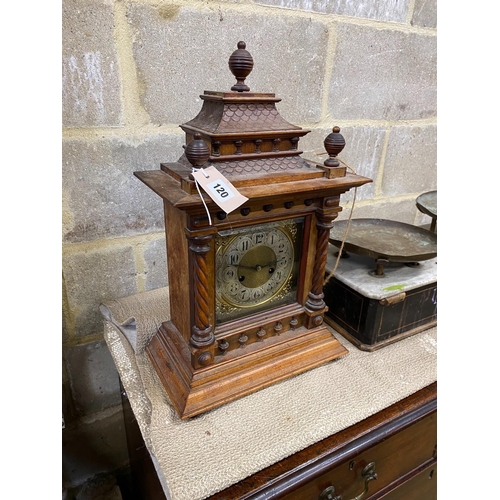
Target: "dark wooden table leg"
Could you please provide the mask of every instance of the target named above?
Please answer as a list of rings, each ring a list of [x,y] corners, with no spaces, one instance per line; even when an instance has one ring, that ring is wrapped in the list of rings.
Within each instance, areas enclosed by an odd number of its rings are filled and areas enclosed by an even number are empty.
[[[126,434],[132,480],[133,490],[133,500],[167,500],[156,472],[153,462],[144,442],[142,435],[135,416],[133,412],[127,395],[120,380],[120,387]]]

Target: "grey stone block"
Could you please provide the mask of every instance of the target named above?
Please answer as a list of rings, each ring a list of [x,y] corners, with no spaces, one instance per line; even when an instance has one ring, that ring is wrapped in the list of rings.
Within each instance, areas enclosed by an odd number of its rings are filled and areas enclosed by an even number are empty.
[[[417,195],[437,188],[437,140],[436,125],[422,127],[414,126],[397,126],[392,128],[390,132],[382,180],[382,190],[384,196],[391,196],[414,193]]]
[[[121,91],[118,69],[118,63],[113,34],[114,27],[113,4],[105,0],[64,0],[62,6],[62,111],[63,125],[67,127],[120,126],[122,118]]]
[[[420,212],[417,212],[414,222],[414,225],[425,228],[425,229],[430,230],[431,230],[432,221],[431,217],[427,215]],[[437,232],[437,221],[436,223],[436,227],[434,231],[432,232]]]
[[[70,254],[65,253],[62,266],[64,280],[66,285],[68,306],[74,321],[76,336],[84,336],[96,333],[103,333],[103,319],[98,308],[99,304],[107,299],[114,299],[135,294],[137,291],[135,261],[132,246],[114,246],[109,248],[86,251]]]
[[[266,16],[259,15],[246,11],[238,11],[211,6],[194,8],[181,6],[162,5],[158,7],[130,2],[127,14],[134,40],[133,49],[139,82],[142,89],[142,102],[153,123],[183,123],[192,119],[200,112],[202,102],[199,96],[204,90],[229,91],[236,80],[228,68],[228,59],[237,46],[238,41],[243,40],[254,59],[254,68],[246,80],[252,92],[272,92],[284,100],[277,106],[283,117],[292,123],[315,122],[320,119],[328,35],[328,28],[321,23],[308,19],[292,17],[273,12]]]
[[[65,208],[63,220],[63,234],[65,242],[80,242],[102,238],[119,237],[163,229],[163,207],[161,198],[134,176],[132,172],[142,170],[159,170],[161,162],[175,161],[183,154],[184,135],[146,135],[128,139],[119,137],[88,141],[77,139],[68,139],[63,141],[63,196]]]
[[[405,200],[383,201],[374,201],[368,205],[360,206],[355,204],[352,218],[373,218],[393,220],[410,224],[414,224],[417,209],[414,201],[410,199]],[[340,203],[343,208],[339,215],[338,220],[345,220],[349,218],[351,210],[351,203],[348,204]]]
[[[98,412],[121,403],[121,399],[118,374],[110,353],[104,340],[99,342],[65,348],[65,356],[71,384],[73,399],[77,413],[81,415],[87,415]]]
[[[345,149],[338,155],[339,159],[343,161],[358,174],[369,178],[374,181],[357,189],[356,200],[365,200],[374,197],[375,182],[378,174],[386,130],[380,127],[361,126],[357,127],[341,127],[341,133],[344,137],[346,142]],[[322,164],[328,156],[327,154],[321,155],[316,154],[324,151],[324,139],[333,131],[329,129],[316,129],[299,141],[299,146],[304,149],[303,157]],[[353,189],[342,195],[342,201],[352,199]]]
[[[328,107],[330,116],[334,119],[366,119],[389,120],[422,119],[436,116],[436,72],[436,37],[392,30],[380,30],[365,26],[341,24],[338,27],[337,44],[329,91]]]
[[[404,23],[406,20],[410,0],[374,0],[361,2],[344,0],[255,0],[255,3],[299,10],[303,10],[327,14],[333,14],[346,16]]]
[[[165,238],[161,238],[148,243],[144,253],[146,280],[146,290],[150,290],[168,286],[168,278],[166,256],[166,243]]]
[[[416,0],[414,6],[411,24],[415,26],[434,28],[437,28],[437,0]]]
[[[121,408],[111,414],[105,414],[102,418],[77,426],[69,427],[62,431],[62,472],[63,488],[75,488],[85,483],[88,479],[100,474],[107,474],[127,466],[129,461],[123,415]]]
[[[425,227],[425,228],[430,230],[430,228],[432,224],[432,217],[424,213],[417,209],[416,215],[414,223],[415,225]],[[437,218],[436,220],[436,229],[437,227]],[[434,232],[437,232],[437,228],[436,231]]]

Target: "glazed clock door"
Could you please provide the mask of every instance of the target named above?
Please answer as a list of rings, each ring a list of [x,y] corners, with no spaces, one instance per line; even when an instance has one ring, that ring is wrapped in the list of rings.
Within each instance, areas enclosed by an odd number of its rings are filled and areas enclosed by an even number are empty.
[[[268,223],[232,230],[220,231],[216,238],[216,323],[220,324],[285,304],[292,303],[296,300],[303,229],[303,218]]]

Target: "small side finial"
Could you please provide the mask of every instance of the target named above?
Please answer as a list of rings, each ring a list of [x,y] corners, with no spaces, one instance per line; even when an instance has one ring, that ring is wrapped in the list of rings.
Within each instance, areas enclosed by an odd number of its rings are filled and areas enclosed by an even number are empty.
[[[249,75],[253,68],[254,62],[252,56],[246,49],[246,42],[240,41],[237,45],[238,49],[233,52],[228,61],[229,67],[232,73],[237,78],[237,83],[231,87],[231,90],[239,92],[247,91],[251,90],[244,82],[247,76]]]
[[[326,137],[324,141],[324,145],[325,149],[329,155],[329,158],[324,161],[324,165],[328,167],[338,167],[340,164],[336,157],[343,150],[345,146],[345,141],[344,137],[340,133],[340,129],[338,126],[334,126],[331,133]]]
[[[210,157],[210,151],[208,147],[201,137],[201,133],[195,133],[193,138],[185,148],[185,154],[187,159],[194,167],[199,168],[203,166]]]

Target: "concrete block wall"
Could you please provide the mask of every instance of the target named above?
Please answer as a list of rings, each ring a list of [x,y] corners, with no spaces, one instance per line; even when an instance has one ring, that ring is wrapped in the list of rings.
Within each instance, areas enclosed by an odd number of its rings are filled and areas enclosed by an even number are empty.
[[[357,190],[355,216],[387,218],[420,225],[429,221],[415,209],[415,198],[421,193],[436,188],[436,47],[437,29],[436,0],[227,0],[215,1],[199,0],[62,0],[63,193],[63,340],[65,412],[69,420],[102,413],[119,403],[118,378],[102,337],[102,322],[98,308],[99,302],[167,285],[161,200],[132,175],[134,171],[158,169],[160,162],[174,161],[182,154],[183,134],[178,125],[198,115],[203,90],[229,90],[234,81],[226,62],[240,40],[244,40],[256,63],[246,82],[254,92],[273,92],[283,99],[277,106],[284,119],[313,131],[298,143],[307,158],[323,162],[323,141],[334,125],[340,126],[347,144],[340,157],[360,174],[372,177],[373,183]],[[341,219],[348,216],[353,193],[343,198]]]

